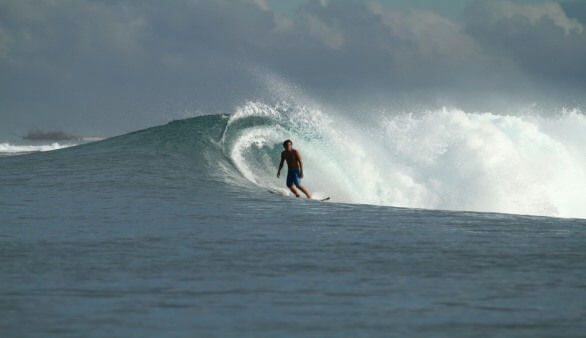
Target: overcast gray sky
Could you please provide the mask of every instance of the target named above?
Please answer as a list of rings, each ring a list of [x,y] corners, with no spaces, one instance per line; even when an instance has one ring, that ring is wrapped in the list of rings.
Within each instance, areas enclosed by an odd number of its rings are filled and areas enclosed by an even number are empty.
[[[87,135],[111,135],[161,123],[193,114],[231,112],[234,106],[247,100],[272,99],[265,80],[267,74],[284,79],[320,101],[357,110],[378,106],[400,109],[410,106],[454,105],[469,110],[513,110],[524,105],[583,106],[586,95],[586,1],[516,1],[482,0],[426,1],[386,0],[374,1],[182,0],[171,1],[133,0],[0,0],[0,135],[22,133],[31,128],[61,129]]]

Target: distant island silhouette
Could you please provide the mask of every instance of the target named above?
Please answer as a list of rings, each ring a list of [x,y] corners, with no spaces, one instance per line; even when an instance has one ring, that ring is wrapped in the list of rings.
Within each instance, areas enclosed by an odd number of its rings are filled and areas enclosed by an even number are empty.
[[[77,136],[66,133],[62,131],[48,131],[36,130],[32,130],[22,137],[24,140],[37,141],[54,141],[81,140],[81,138]]]

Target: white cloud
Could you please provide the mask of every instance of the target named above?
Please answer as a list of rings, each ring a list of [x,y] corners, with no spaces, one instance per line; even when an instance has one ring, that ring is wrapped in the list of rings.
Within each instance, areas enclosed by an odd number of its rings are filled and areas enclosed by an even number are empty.
[[[516,16],[521,16],[526,18],[534,25],[543,19],[548,19],[555,23],[554,24],[563,29],[566,35],[574,32],[580,34],[583,32],[583,25],[577,20],[569,18],[559,3],[551,2],[546,2],[539,4],[526,4],[509,1],[495,1],[490,3],[492,9],[491,13],[495,19],[502,18],[502,17],[510,19]]]
[[[337,24],[329,24],[323,21],[315,15],[308,15],[307,20],[308,20],[309,30],[310,34],[315,38],[321,41],[325,44],[331,48],[336,49],[340,49],[344,43],[344,36],[341,30]]]
[[[275,31],[280,32],[285,32],[290,31],[294,28],[295,24],[293,20],[287,16],[278,14],[275,14],[273,19]]]
[[[529,4],[510,1],[485,1],[477,2],[469,8],[465,16],[467,33],[482,45],[484,54],[495,56],[499,63],[514,63],[529,78],[538,83],[542,83],[546,86],[556,86],[563,83],[568,89],[578,85],[583,87],[586,83],[586,35],[580,22],[569,17],[559,3],[548,2],[537,4]]]
[[[385,9],[379,2],[371,2],[368,7],[372,13],[382,18],[382,22],[388,27],[390,34],[395,36],[404,41],[409,41],[414,46],[417,53],[428,55],[436,55],[453,56],[458,58],[465,57],[476,56],[479,51],[478,45],[470,36],[463,32],[462,26],[458,23],[430,11],[420,10],[414,10],[406,12],[389,10]]]
[[[270,9],[269,5],[267,0],[252,0],[254,4],[256,4],[261,10],[265,11],[269,11]]]

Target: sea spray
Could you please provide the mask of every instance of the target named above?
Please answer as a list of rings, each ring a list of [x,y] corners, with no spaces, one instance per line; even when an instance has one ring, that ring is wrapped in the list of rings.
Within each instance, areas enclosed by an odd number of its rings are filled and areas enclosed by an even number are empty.
[[[586,217],[586,209],[581,197],[586,195],[586,161],[583,150],[586,146],[582,130],[586,130],[586,119],[580,111],[571,111],[551,117],[536,115],[511,116],[486,113],[469,113],[454,109],[443,109],[415,114],[382,114],[375,125],[364,125],[363,121],[352,121],[305,106],[281,105],[271,106],[256,102],[250,102],[240,108],[231,116],[223,136],[225,153],[246,181],[263,188],[286,192],[284,185],[275,175],[281,149],[280,144],[286,138],[291,138],[303,156],[306,176],[304,182],[311,190],[332,196],[332,200],[338,202],[400,206],[414,208],[485,211],[570,217]]]

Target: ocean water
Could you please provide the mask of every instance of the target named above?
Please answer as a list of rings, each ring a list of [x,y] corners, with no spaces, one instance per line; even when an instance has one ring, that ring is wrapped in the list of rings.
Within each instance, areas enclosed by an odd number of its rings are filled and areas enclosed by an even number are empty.
[[[381,117],[376,123],[349,121],[309,107],[248,102],[232,114],[195,117],[97,142],[57,150],[0,158],[0,337],[292,337],[296,336],[361,337],[583,337],[586,331],[586,197],[585,118],[581,112],[567,112],[556,117],[475,114],[450,110]],[[292,198],[275,175],[283,139],[291,138],[304,157],[307,187],[318,197],[331,196],[331,203]]]

